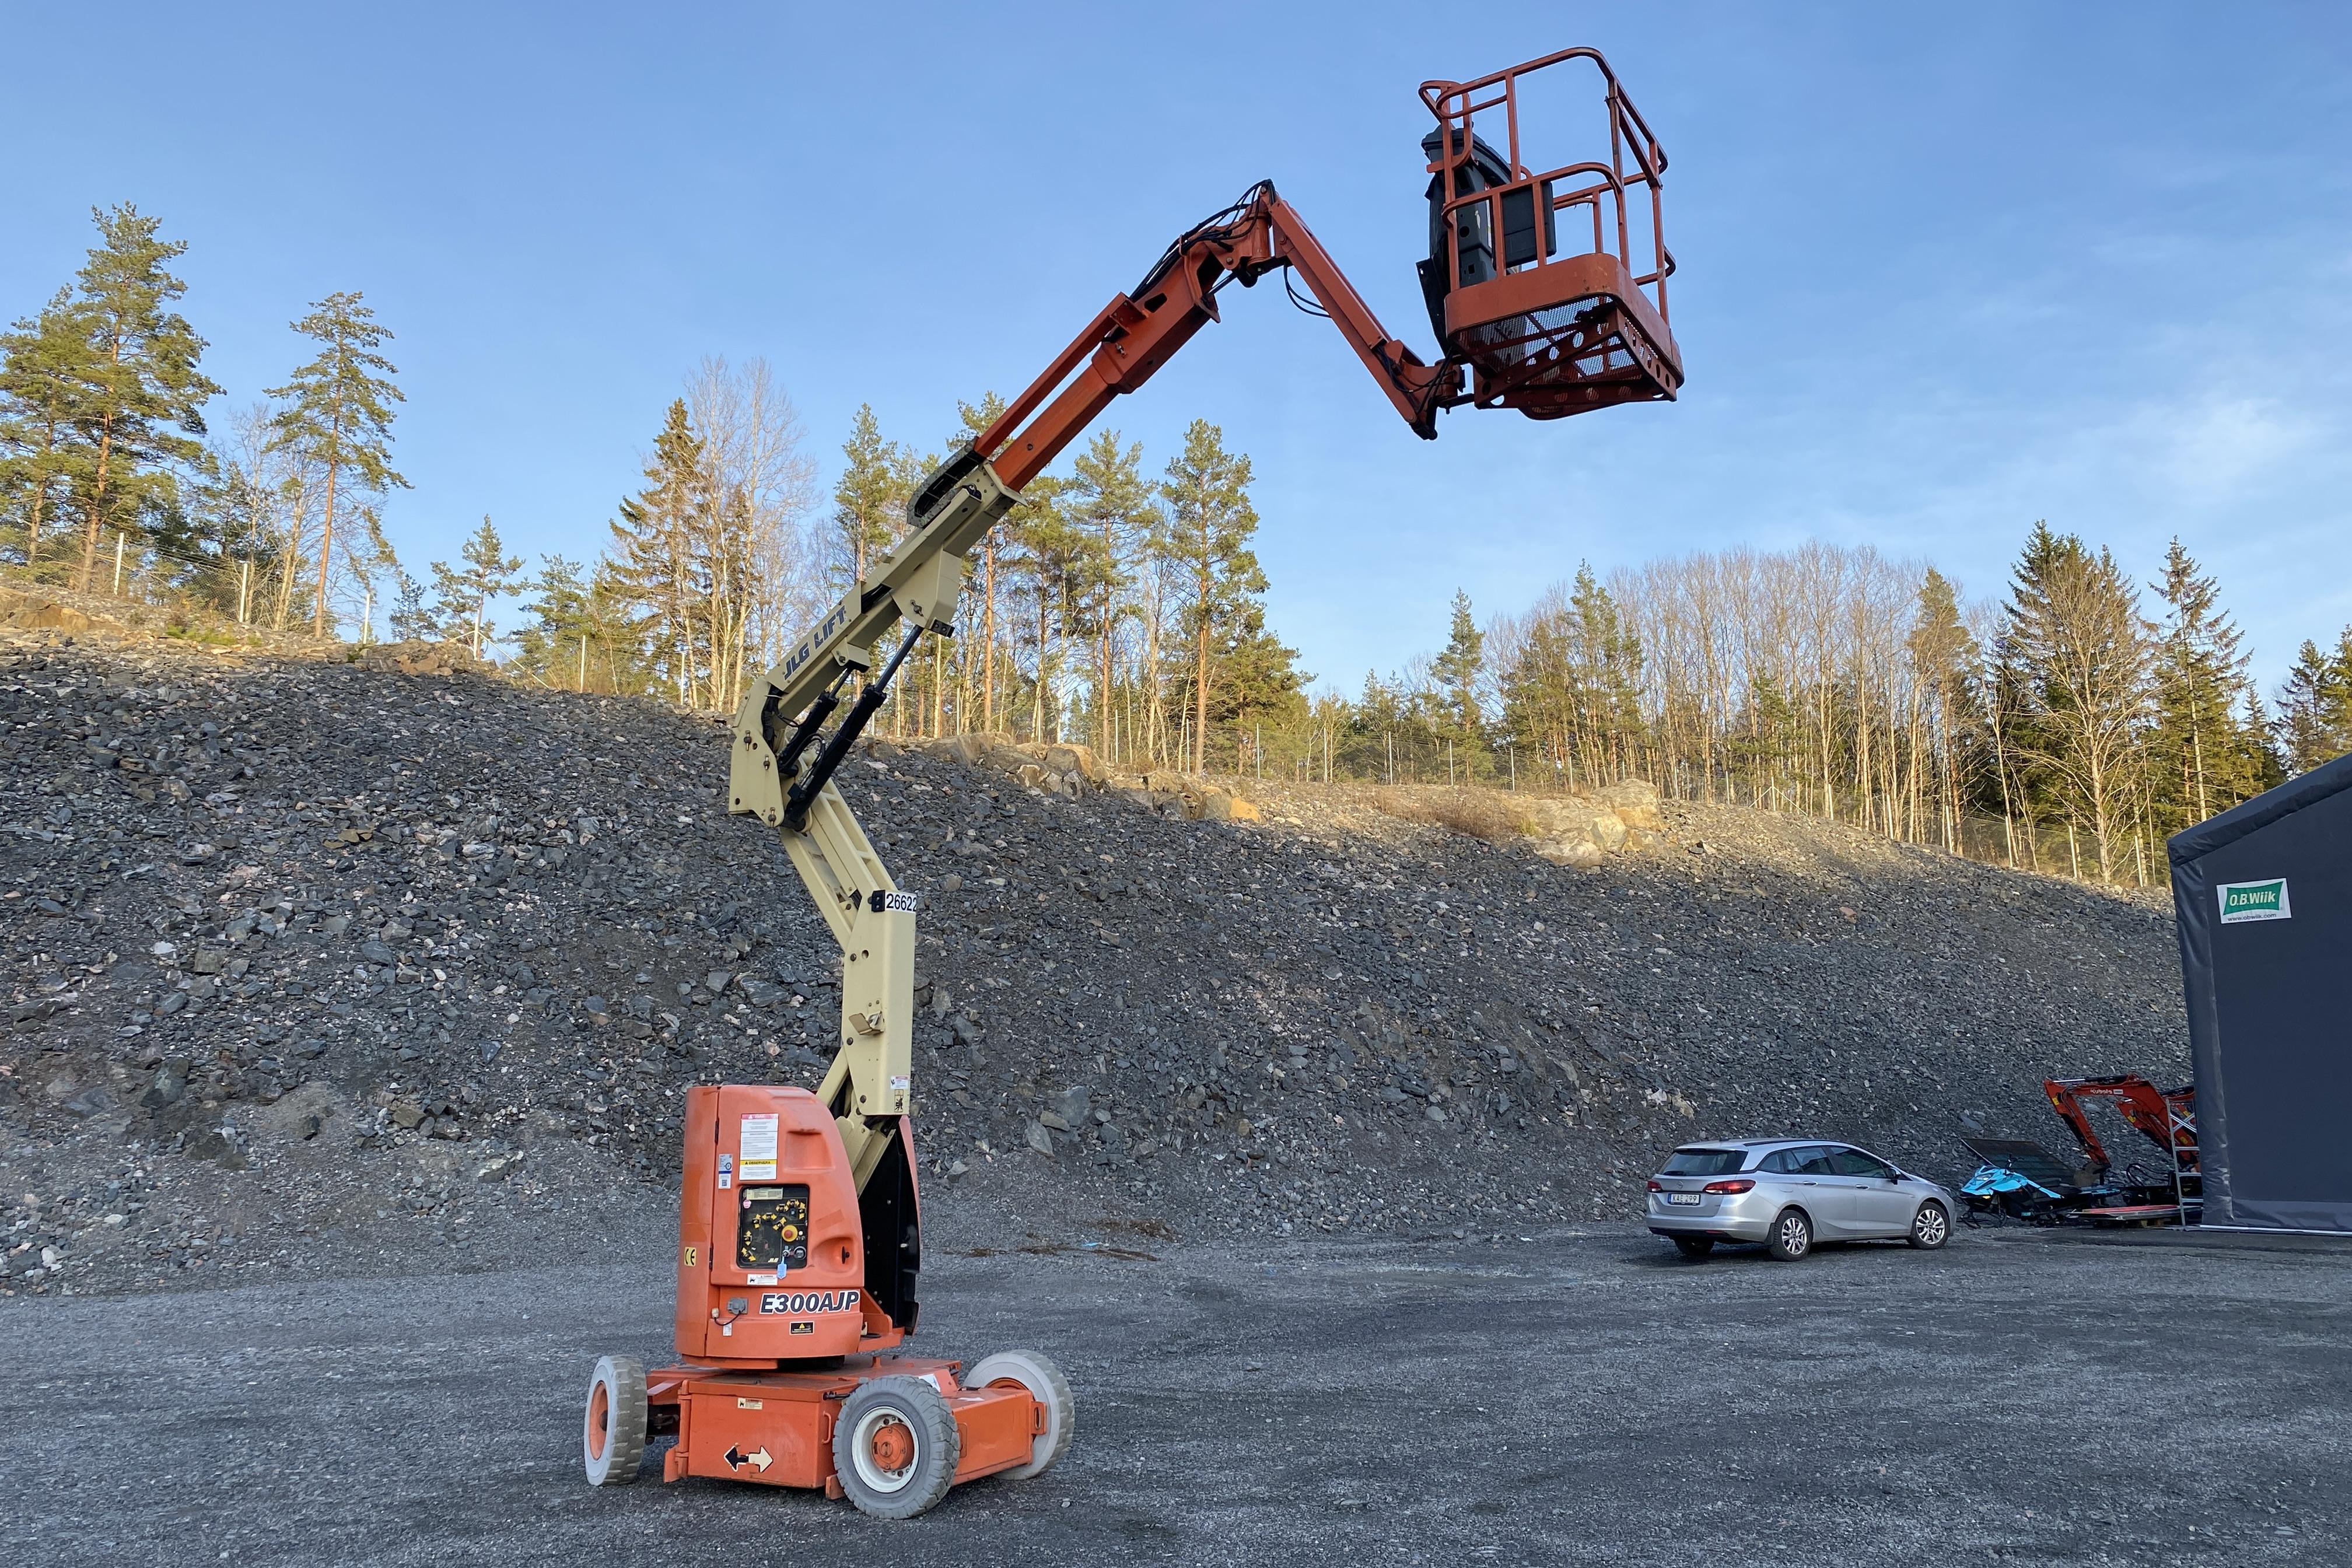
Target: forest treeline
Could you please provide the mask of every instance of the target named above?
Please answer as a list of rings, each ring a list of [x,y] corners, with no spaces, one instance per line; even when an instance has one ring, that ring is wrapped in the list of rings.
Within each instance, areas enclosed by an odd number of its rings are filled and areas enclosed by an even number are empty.
[[[158,221],[128,205],[92,214],[99,237],[75,278],[0,338],[0,548],[19,574],[87,592],[174,598],[231,609],[237,621],[326,636],[370,615],[378,584],[397,570],[382,522],[384,497],[408,483],[389,463],[390,429],[401,395],[382,348],[390,337],[357,291],[329,294],[291,324],[301,357],[279,384],[211,426],[207,409],[226,394],[201,366],[206,343],[176,308],[186,288],[173,269],[186,244],[160,237]]]
[[[1316,683],[1266,624],[1249,458],[1197,419],[1176,451],[1152,457],[1114,430],[1096,433],[975,551],[955,637],[933,639],[908,667],[880,723],[900,736],[986,730],[1089,743],[1118,765],[1400,783],[1471,781],[1550,791],[1643,775],[1676,797],[1832,816],[1892,837],[2085,877],[2142,880],[2159,873],[2162,837],[2352,747],[2352,630],[2301,648],[2286,682],[2266,703],[2214,580],[2175,542],[2157,582],[2135,584],[2104,549],[2036,523],[1999,595],[1970,602],[1939,571],[1862,547],[1703,552],[1601,575],[1582,567],[1526,607],[1481,621],[1459,595],[1443,647],[1347,695]],[[703,361],[652,429],[640,479],[580,551],[525,564],[485,516],[457,554],[412,575],[385,527],[399,390],[389,333],[357,291],[331,293],[294,320],[285,381],[238,406],[201,369],[205,342],[179,312],[181,246],[130,205],[93,214],[98,237],[78,275],[0,339],[0,556],[13,574],[310,635],[460,640],[524,680],[720,710],[905,534],[907,500],[929,470],[1003,412],[994,394],[954,409],[929,439],[894,439],[861,407],[826,488],[796,409],[766,364]]]
[[[2212,578],[2174,540],[2158,579],[2143,589],[2103,550],[2038,522],[2029,531],[2000,599],[1971,604],[1932,565],[1892,561],[1868,547],[1702,552],[1595,578],[1589,569],[1481,633],[1458,602],[1452,640],[1413,697],[1444,725],[1476,735],[1472,767],[1493,773],[1496,736],[1562,780],[1642,773],[1680,798],[1728,801],[1836,817],[1895,838],[2101,880],[2162,879],[2162,838],[2352,748],[2352,627],[2327,650],[2305,642],[2273,708],[2249,676],[2249,653]]]

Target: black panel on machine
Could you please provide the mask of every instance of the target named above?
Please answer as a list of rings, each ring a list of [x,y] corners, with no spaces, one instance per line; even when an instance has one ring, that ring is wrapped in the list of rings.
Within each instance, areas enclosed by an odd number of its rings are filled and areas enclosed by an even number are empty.
[[[806,1268],[808,1256],[809,1188],[804,1184],[760,1184],[742,1187],[737,1232],[737,1267],[749,1270],[783,1269]]]

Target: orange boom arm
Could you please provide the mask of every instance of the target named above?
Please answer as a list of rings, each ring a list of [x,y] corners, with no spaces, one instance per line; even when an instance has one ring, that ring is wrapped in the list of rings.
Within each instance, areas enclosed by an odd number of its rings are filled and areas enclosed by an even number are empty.
[[[1400,340],[1388,333],[1303,221],[1269,182],[1260,182],[1238,203],[1181,236],[1133,290],[1116,295],[1030,386],[972,444],[1009,489],[1017,492],[1047,466],[1118,395],[1137,390],[1205,324],[1219,319],[1215,295],[1231,280],[1251,287],[1265,273],[1286,266],[1295,268],[1405,419],[1425,438],[1434,438],[1434,411],[1461,389],[1463,374],[1454,364],[1427,365]]]

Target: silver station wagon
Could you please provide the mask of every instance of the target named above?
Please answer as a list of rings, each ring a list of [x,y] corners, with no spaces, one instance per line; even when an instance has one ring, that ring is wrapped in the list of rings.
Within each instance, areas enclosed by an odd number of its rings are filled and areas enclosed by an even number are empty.
[[[1778,1260],[1801,1259],[1820,1242],[1903,1238],[1916,1247],[1933,1249],[1946,1245],[1958,1205],[1945,1189],[1852,1145],[1818,1140],[1745,1139],[1689,1145],[1677,1150],[1647,1183],[1647,1225],[1654,1233],[1669,1237],[1686,1258],[1705,1258],[1718,1242],[1761,1244]]]

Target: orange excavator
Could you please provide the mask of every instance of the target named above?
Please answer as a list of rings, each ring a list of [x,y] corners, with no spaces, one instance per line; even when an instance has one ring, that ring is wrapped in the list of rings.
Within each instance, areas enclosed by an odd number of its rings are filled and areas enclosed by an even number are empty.
[[[2086,1163],[2075,1167],[2028,1140],[1963,1139],[1984,1163],[1960,1189],[1973,1225],[1979,1215],[1998,1213],[2043,1225],[2079,1220],[2103,1226],[2188,1223],[2201,1213],[2201,1172],[2193,1083],[2165,1090],[2139,1074],[2044,1080],[2045,1098],[2073,1135]],[[2123,1121],[2165,1152],[2161,1167],[2126,1160],[2119,1169],[2095,1126],[2089,1110],[2098,1103],[2111,1107]]]
[[[1066,1452],[1076,1421],[1069,1384],[1043,1353],[1006,1351],[970,1365],[901,1352],[917,1322],[920,1237],[911,1074],[917,896],[897,888],[834,780],[921,637],[950,635],[969,551],[1019,502],[1021,493],[1118,395],[1136,391],[1218,312],[1223,289],[1279,274],[1294,302],[1332,321],[1412,430],[1433,438],[1440,412],[1465,404],[1552,419],[1629,402],[1674,399],[1684,377],[1666,309],[1673,262],[1661,228],[1664,153],[1598,52],[1575,47],[1468,82],[1424,82],[1430,250],[1419,271],[1439,355],[1427,362],[1386,331],[1297,213],[1268,182],[1179,237],[1133,289],[1116,295],[988,429],[931,473],[908,501],[904,539],[745,695],[730,738],[730,809],[775,829],[843,952],[838,1052],[816,1090],[762,1085],[698,1086],[687,1095],[675,1326],[677,1363],[650,1371],[624,1355],[601,1358],[590,1379],[583,1459],[592,1484],[634,1481],[649,1441],[669,1436],[662,1479],[698,1477],[824,1489],[880,1518],[925,1512],[961,1481],[1039,1475]],[[1602,99],[1592,160],[1531,163],[1522,146],[1522,109],[1593,73]]]

